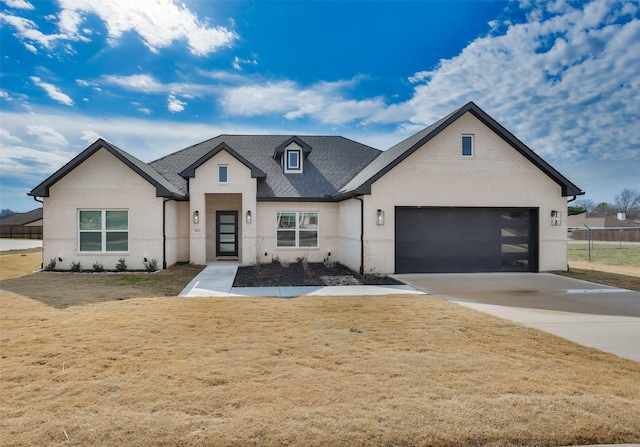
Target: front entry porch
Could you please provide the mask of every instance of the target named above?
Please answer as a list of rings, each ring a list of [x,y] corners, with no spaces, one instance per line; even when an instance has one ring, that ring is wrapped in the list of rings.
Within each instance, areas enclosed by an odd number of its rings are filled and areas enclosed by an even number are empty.
[[[242,200],[242,194],[206,194],[205,200],[206,206],[206,256],[207,262],[216,261],[241,261],[242,245],[242,221],[241,216],[243,215]]]

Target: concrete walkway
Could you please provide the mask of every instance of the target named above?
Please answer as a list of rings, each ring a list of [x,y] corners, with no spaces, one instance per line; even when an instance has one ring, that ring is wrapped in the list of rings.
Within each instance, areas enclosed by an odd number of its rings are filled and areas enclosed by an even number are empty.
[[[489,274],[413,274],[393,275],[398,279],[432,295],[490,314],[551,333],[585,346],[592,347],[640,362],[640,292],[632,291],[545,273],[507,274],[493,273]]]
[[[36,248],[42,247],[43,243],[42,240],[20,239],[0,238],[0,251],[16,250]]]
[[[365,295],[412,294],[425,294],[420,291],[409,285],[385,285],[375,286],[369,285],[347,286],[317,286],[283,287],[233,287],[233,282],[238,268],[238,264],[228,263],[216,263],[209,265],[192,280],[179,295],[186,297],[241,297],[245,296],[262,297],[280,297],[287,298],[301,296],[332,296]]]

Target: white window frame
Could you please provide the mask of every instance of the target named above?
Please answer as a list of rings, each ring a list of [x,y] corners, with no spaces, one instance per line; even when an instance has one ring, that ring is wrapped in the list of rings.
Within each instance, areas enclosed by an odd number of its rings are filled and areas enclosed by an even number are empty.
[[[276,214],[276,247],[279,249],[317,249],[320,245],[320,213],[317,211],[278,211]],[[317,228],[311,230],[300,229],[300,215],[305,214],[316,214],[316,224]],[[293,246],[284,246],[278,245],[278,231],[293,232],[295,233],[295,242]],[[295,214],[295,228],[291,229],[282,229],[278,228],[281,214]],[[316,246],[300,246],[300,231],[305,232],[316,232]]]
[[[88,209],[79,209],[77,216],[77,247],[78,253],[128,253],[130,241],[129,238],[129,209]],[[101,212],[101,230],[82,230],[80,227],[80,216],[82,212],[97,212],[97,211]],[[106,225],[106,214],[111,211],[127,212],[127,229],[107,230]],[[81,233],[101,233],[101,250],[97,251],[83,250],[81,248]],[[126,231],[127,237],[127,250],[107,250],[107,233],[122,233]]]
[[[474,135],[472,134],[463,134],[461,140],[461,153],[462,157],[466,158],[470,158],[474,157],[475,150],[474,143]],[[470,140],[471,148],[470,146],[471,152],[470,154],[465,154],[464,151],[464,144],[465,138],[469,138]]]
[[[226,184],[229,183],[229,169],[228,165],[224,164],[220,164],[222,165],[218,165],[218,183],[222,184]],[[226,180],[224,181],[221,180],[221,168],[225,168],[226,174]]]
[[[303,154],[302,149],[295,149],[285,149],[284,165],[284,169],[285,173],[303,173]],[[297,167],[293,167],[290,162],[290,157],[292,153],[297,153],[298,163]]]

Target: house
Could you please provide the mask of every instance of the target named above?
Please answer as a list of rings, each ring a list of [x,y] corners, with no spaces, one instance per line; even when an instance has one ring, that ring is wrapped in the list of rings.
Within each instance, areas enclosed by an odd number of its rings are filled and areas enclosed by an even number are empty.
[[[42,239],[43,213],[42,207],[27,212],[14,214],[6,217],[0,220],[0,238],[6,238],[35,239]]]
[[[566,213],[568,200],[584,193],[553,168],[471,101],[432,125],[383,152],[340,136],[221,135],[146,164],[101,138],[28,193],[44,203],[44,238],[43,259],[60,258],[59,268],[67,268],[73,261],[88,265],[97,260],[107,267],[123,257],[131,268],[142,268],[144,259],[157,259],[164,268],[177,262],[203,263],[233,259],[244,265],[303,257],[314,263],[328,257],[355,270],[390,273],[445,272],[551,271],[567,269]]]

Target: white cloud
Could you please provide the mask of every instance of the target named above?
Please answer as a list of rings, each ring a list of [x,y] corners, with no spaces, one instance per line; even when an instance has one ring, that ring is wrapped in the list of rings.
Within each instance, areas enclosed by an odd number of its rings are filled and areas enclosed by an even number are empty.
[[[13,135],[6,129],[2,128],[0,128],[0,139],[3,143],[7,143],[16,144],[21,142],[20,138]]]
[[[86,131],[82,131],[82,136],[79,138],[89,144],[91,144],[102,137],[99,133],[94,130],[84,130]]]
[[[27,125],[26,128],[29,135],[36,136],[39,142],[47,146],[55,146],[59,147],[64,146],[68,144],[68,142],[63,135],[62,135],[54,129],[48,126],[34,125]]]
[[[232,65],[234,69],[238,70],[242,70],[242,65],[254,65],[254,66],[258,65],[258,61],[255,59],[242,59],[236,56],[233,61]]]
[[[188,104],[187,103],[177,98],[173,95],[169,95],[168,100],[168,104],[167,106],[169,111],[173,113],[180,112],[184,111],[184,106]]]
[[[220,103],[227,114],[238,116],[255,116],[273,114],[281,114],[285,119],[293,120],[307,116],[318,120],[323,123],[339,124],[366,119],[387,108],[382,98],[374,98],[359,100],[345,98],[342,91],[349,87],[354,86],[361,79],[357,77],[353,79],[334,82],[321,82],[305,88],[292,81],[287,80],[260,84],[252,84],[230,87],[223,90],[220,99]]]
[[[195,14],[184,5],[177,5],[171,0],[151,0],[143,2],[126,0],[113,0],[106,2],[100,2],[93,0],[61,0],[60,4],[63,9],[63,13],[73,13],[77,15],[77,19],[73,18],[65,22],[66,30],[71,33],[77,35],[77,29],[81,23],[83,14],[95,14],[104,21],[108,31],[108,36],[112,44],[116,44],[118,40],[125,32],[134,31],[139,34],[145,44],[151,51],[156,52],[161,48],[167,47],[179,40],[186,40],[192,53],[203,57],[223,47],[230,46],[237,36],[234,32],[224,27],[218,26],[212,27],[198,18]]]
[[[14,35],[18,38],[29,51],[34,52],[35,47],[32,43],[37,43],[41,46],[47,49],[50,49],[55,41],[66,36],[58,34],[46,35],[39,31],[35,22],[28,19],[23,18],[10,14],[0,13],[0,23],[4,22],[16,29]]]
[[[30,3],[24,0],[3,0],[6,5],[12,8],[19,9],[33,10],[34,6]]]
[[[184,97],[193,98],[205,94],[211,94],[215,92],[216,88],[212,86],[202,84],[184,83],[174,83],[164,84],[160,82],[152,76],[147,74],[140,74],[131,76],[109,75],[104,75],[100,78],[102,82],[132,91],[154,94],[170,94],[174,95],[179,94]]]
[[[106,83],[124,88],[128,90],[138,91],[142,91],[146,93],[161,93],[165,92],[170,88],[159,82],[153,77],[149,75],[143,74],[141,75],[122,76],[114,75],[105,75],[101,78]]]
[[[65,105],[72,106],[74,103],[72,99],[67,95],[63,93],[60,89],[52,84],[44,82],[38,77],[32,76],[29,78],[38,86],[44,89],[47,93],[49,97]]]
[[[201,19],[183,4],[179,5],[172,0],[150,0],[144,1],[118,0],[103,1],[87,0],[60,0],[59,4],[61,9],[59,13],[50,17],[57,23],[59,33],[45,34],[40,31],[36,23],[31,20],[9,13],[0,13],[0,23],[4,22],[15,29],[15,35],[30,52],[37,52],[36,44],[48,50],[52,50],[58,41],[74,42],[78,41],[89,42],[93,32],[82,25],[89,14],[95,14],[105,23],[108,33],[108,41],[115,46],[124,33],[131,31],[136,32],[148,48],[153,52],[171,45],[177,41],[186,41],[192,54],[204,56],[217,51],[221,48],[230,46],[239,36],[233,31],[221,26],[211,26]],[[8,6],[18,9],[34,9],[30,3],[20,0],[4,0]],[[67,53],[74,51],[67,46],[62,48]]]
[[[472,99],[542,156],[555,159],[591,157],[597,159],[637,157],[640,128],[637,105],[640,101],[640,21],[637,16],[637,7],[630,16],[629,8],[604,0],[595,1],[576,4],[581,10],[559,1],[551,9],[546,1],[532,14],[540,20],[508,25],[504,34],[481,37],[472,42],[456,57],[441,61],[435,69],[416,73],[409,79],[416,84],[413,98],[407,103],[413,111],[411,122],[426,126]]]

